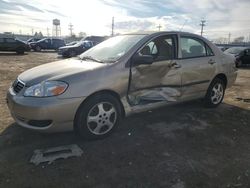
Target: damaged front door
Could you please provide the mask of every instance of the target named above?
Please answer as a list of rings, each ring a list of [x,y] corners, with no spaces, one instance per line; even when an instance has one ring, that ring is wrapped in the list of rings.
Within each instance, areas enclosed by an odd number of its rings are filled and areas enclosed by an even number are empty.
[[[160,36],[150,41],[138,51],[132,59],[131,73],[130,78],[130,82],[128,94],[128,98],[131,105],[145,104],[159,102],[168,102],[177,101],[181,94],[181,73],[180,68],[181,68],[176,59],[177,53],[177,35],[163,35],[165,36]],[[149,61],[152,60],[152,62]]]

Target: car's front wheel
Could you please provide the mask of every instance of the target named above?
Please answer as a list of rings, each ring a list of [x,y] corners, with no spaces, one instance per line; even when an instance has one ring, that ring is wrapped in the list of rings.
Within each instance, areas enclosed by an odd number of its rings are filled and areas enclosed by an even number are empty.
[[[99,95],[95,95],[90,98],[84,103],[80,106],[76,114],[75,120],[74,123],[74,128],[75,132],[81,136],[86,139],[100,139],[105,137],[112,133],[119,123],[121,118],[121,107],[119,102],[114,96],[106,94],[101,94]]]
[[[76,56],[76,52],[73,50],[72,49],[69,53],[69,57],[73,57]]]
[[[36,46],[35,48],[35,52],[36,51],[40,52],[41,51],[41,47],[40,46]]]
[[[211,83],[207,91],[207,93],[205,97],[205,102],[206,106],[211,107],[217,107],[222,101],[224,97],[225,89],[225,84],[223,80],[219,78],[215,78]]]
[[[20,48],[19,47],[16,51],[17,54],[22,54],[20,55],[24,54],[24,49]]]

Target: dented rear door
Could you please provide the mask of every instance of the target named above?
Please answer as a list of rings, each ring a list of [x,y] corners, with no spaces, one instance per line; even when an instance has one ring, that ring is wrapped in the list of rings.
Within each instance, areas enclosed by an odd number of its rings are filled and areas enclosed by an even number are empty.
[[[152,103],[165,101],[166,102],[178,101],[178,99],[181,95],[181,68],[178,64],[178,61],[176,60],[177,54],[177,35],[164,35],[155,38],[147,43],[145,46],[140,49],[139,53],[143,55],[151,55],[154,57],[154,61],[151,65],[146,65],[132,66],[131,71],[130,84],[128,94],[129,102],[134,105]]]

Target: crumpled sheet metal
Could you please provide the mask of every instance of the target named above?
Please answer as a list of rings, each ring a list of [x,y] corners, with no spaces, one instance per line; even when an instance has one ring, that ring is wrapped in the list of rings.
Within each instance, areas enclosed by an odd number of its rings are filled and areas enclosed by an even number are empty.
[[[153,65],[146,65],[139,66],[133,69],[132,72],[132,77],[130,89],[132,91],[136,90],[139,88],[145,88],[161,84],[168,72],[169,72],[170,69],[165,63],[163,67],[160,63],[161,62],[157,62],[157,65],[151,64]]]
[[[56,147],[44,149],[39,149],[34,151],[33,155],[30,160],[30,162],[36,165],[38,165],[41,163],[48,162],[48,164],[50,164],[56,160],[59,159],[65,159],[67,158],[76,156],[77,157],[81,156],[83,152],[81,148],[77,145],[73,144],[74,145],[68,145]]]
[[[158,62],[154,64],[150,65],[143,65],[136,67],[132,68],[132,76],[129,95],[130,102],[134,104],[139,104],[141,100],[156,101],[154,102],[161,101],[176,101],[177,97],[181,97],[180,87],[172,87],[167,85],[175,85],[175,83],[179,83],[182,81],[173,79],[174,78],[181,79],[173,74],[179,74],[173,70],[170,72],[171,68],[167,65],[171,63],[168,61],[164,61],[162,62]]]
[[[166,101],[173,102],[177,100],[177,96],[178,98],[181,94],[180,91],[177,90],[172,88],[164,87],[162,88],[158,88],[147,90],[143,90],[135,92],[129,95],[129,99],[135,104],[139,104],[141,100],[156,101],[154,102],[161,101]]]

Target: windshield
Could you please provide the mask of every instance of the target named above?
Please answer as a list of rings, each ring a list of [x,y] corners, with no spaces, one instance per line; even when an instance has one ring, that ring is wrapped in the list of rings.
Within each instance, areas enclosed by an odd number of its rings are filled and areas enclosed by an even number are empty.
[[[75,44],[73,45],[78,47],[79,46],[84,46],[86,42],[87,43],[89,41],[80,41]]]
[[[47,39],[40,39],[42,40],[38,40],[37,42],[41,42]]]
[[[83,59],[87,57],[91,57],[91,59],[93,59],[97,60],[101,62],[114,62],[116,61],[130,50],[138,41],[142,39],[145,35],[120,35],[122,36],[117,36],[109,39],[99,44],[87,51],[80,55],[80,58]]]
[[[231,48],[230,48],[226,50],[225,49],[225,53],[238,54],[244,50],[246,48],[240,47],[233,47]]]
[[[15,38],[15,40],[20,42],[25,43],[25,42],[19,39],[20,38]]]

